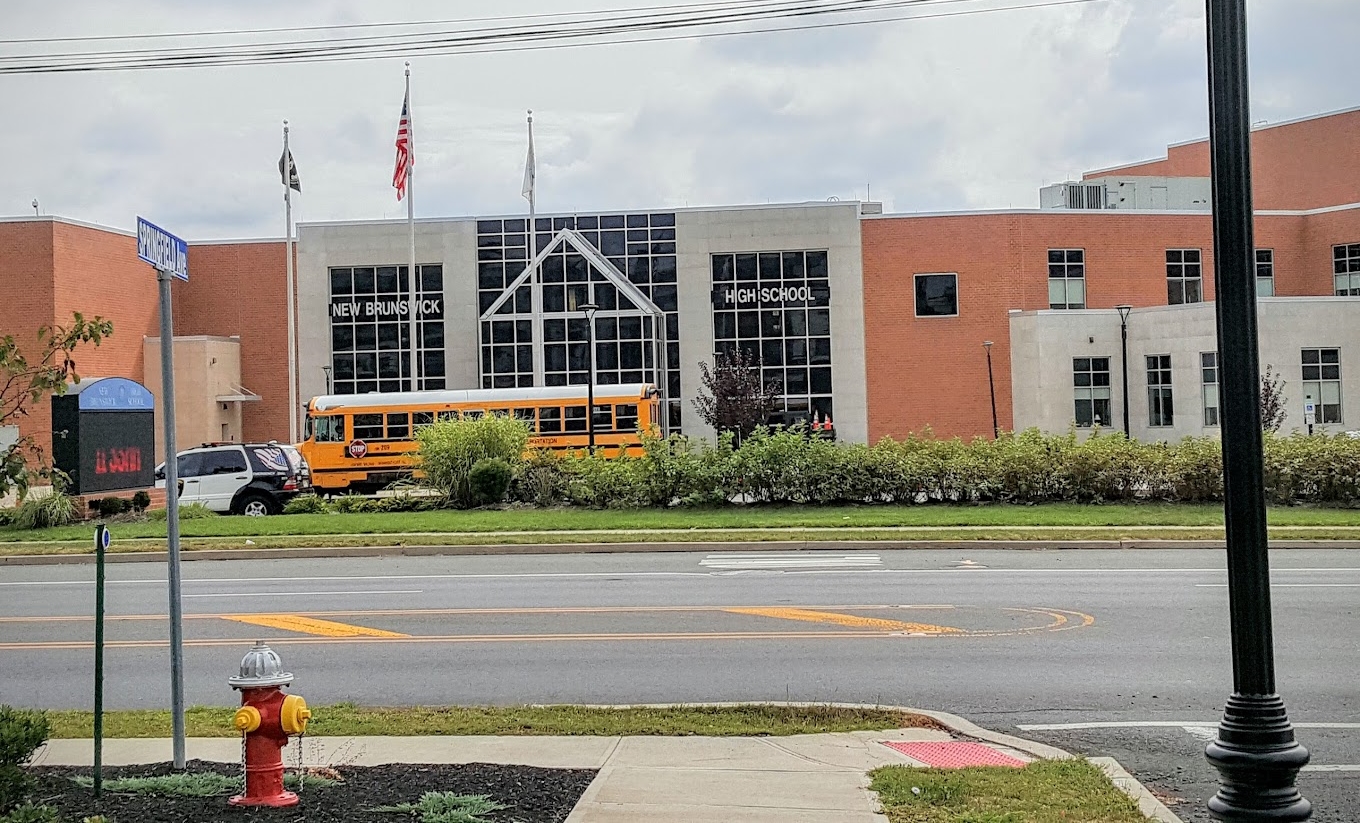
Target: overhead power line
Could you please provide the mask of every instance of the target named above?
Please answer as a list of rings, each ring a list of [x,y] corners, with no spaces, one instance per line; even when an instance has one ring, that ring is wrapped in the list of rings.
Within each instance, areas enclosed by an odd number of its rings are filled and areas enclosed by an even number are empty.
[[[1100,0],[1042,0],[1026,3],[986,0],[730,0],[583,13],[487,18],[460,22],[461,28],[373,35],[204,45],[0,55],[0,74],[33,74],[256,65],[291,62],[328,62],[376,59],[390,55],[446,55],[527,51],[834,28],[1081,4]],[[337,27],[364,30],[393,26],[422,27],[447,25],[450,20],[405,24],[384,23]],[[331,27],[303,27],[291,29],[238,30],[235,34],[282,34],[301,31],[330,31]],[[158,37],[171,41],[207,35],[180,33],[136,37]],[[963,5],[951,11],[922,13],[927,7]],[[751,25],[776,20],[811,21],[782,25]]]

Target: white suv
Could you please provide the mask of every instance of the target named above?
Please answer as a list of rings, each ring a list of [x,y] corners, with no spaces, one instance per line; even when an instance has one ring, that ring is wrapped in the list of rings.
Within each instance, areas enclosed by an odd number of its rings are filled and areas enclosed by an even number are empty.
[[[301,453],[294,446],[269,443],[265,444],[210,444],[180,452],[177,457],[177,471],[180,488],[180,502],[184,504],[198,503],[216,512],[260,516],[280,513],[291,498],[308,489],[310,485],[309,469]],[[165,488],[164,463],[156,468],[156,488]]]

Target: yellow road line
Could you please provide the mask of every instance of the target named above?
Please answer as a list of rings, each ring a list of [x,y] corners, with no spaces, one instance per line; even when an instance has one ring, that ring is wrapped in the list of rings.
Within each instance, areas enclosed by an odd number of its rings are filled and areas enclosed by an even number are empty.
[[[315,617],[434,616],[521,615],[699,612],[723,612],[738,608],[765,608],[758,606],[603,606],[599,607],[517,607],[397,609],[311,611],[294,613]],[[93,615],[51,615],[47,616],[16,616],[0,617],[0,623],[93,622]],[[817,609],[865,611],[906,608],[953,609],[953,606],[859,605],[817,605]],[[105,621],[145,621],[168,620],[167,614],[148,614],[144,615],[107,615]],[[232,619],[243,615],[239,613],[191,613],[182,615],[184,620]]]
[[[248,624],[325,637],[341,637],[345,638],[360,637],[398,638],[410,637],[405,634],[355,625],[324,620],[293,614],[242,614],[238,615],[222,615],[224,619]]]
[[[892,632],[904,632],[912,634],[955,634],[962,633],[961,629],[930,624],[907,622],[820,611],[792,608],[739,608],[724,610],[731,613],[760,616],[780,619],[830,624],[854,628],[869,628]]]

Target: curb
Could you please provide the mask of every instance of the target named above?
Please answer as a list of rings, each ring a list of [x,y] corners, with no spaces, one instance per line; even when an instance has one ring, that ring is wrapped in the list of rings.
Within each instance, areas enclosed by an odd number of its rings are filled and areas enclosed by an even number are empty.
[[[634,708],[737,707],[747,705],[764,705],[797,708],[829,708],[890,710],[921,715],[936,721],[947,729],[962,736],[1006,747],[1042,759],[1076,759],[1075,755],[1055,747],[983,728],[960,716],[945,712],[900,706],[855,703],[767,701],[757,704],[737,702],[636,704],[611,705],[607,704],[586,705],[585,708]],[[1143,814],[1160,823],[1184,823],[1112,757],[1095,757],[1086,759],[1102,770],[1117,788],[1135,801]]]
[[[1154,795],[1113,758],[1105,757],[1092,757],[1087,760],[1102,770],[1114,785],[1137,802],[1140,811],[1148,817],[1161,823],[1182,823],[1179,817],[1172,812],[1163,802]]]
[[[330,547],[183,550],[180,560],[262,560],[358,557],[401,557],[627,553],[702,552],[714,553],[731,552],[845,550],[849,546],[864,550],[999,550],[1022,551],[1086,550],[1225,550],[1227,544],[1221,540],[1152,540],[1136,539],[1098,540],[847,540],[797,541],[645,542],[364,546]],[[87,564],[95,562],[94,553],[70,554],[0,555],[0,566]],[[1318,541],[1272,541],[1269,548],[1283,550],[1360,550],[1360,540]],[[107,553],[106,563],[167,563],[169,554],[163,551]]]

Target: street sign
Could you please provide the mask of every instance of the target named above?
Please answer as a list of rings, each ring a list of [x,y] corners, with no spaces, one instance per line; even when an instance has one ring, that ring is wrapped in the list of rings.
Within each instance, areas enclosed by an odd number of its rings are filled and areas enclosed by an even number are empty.
[[[361,459],[366,456],[368,449],[366,443],[362,440],[353,440],[348,447],[348,452],[351,457],[355,459]]]
[[[1316,424],[1316,405],[1312,402],[1305,402],[1304,409],[1305,424],[1310,426]]]
[[[188,282],[187,259],[187,242],[139,216],[137,220],[137,237],[138,257],[153,266],[159,271],[167,271],[180,280]]]

